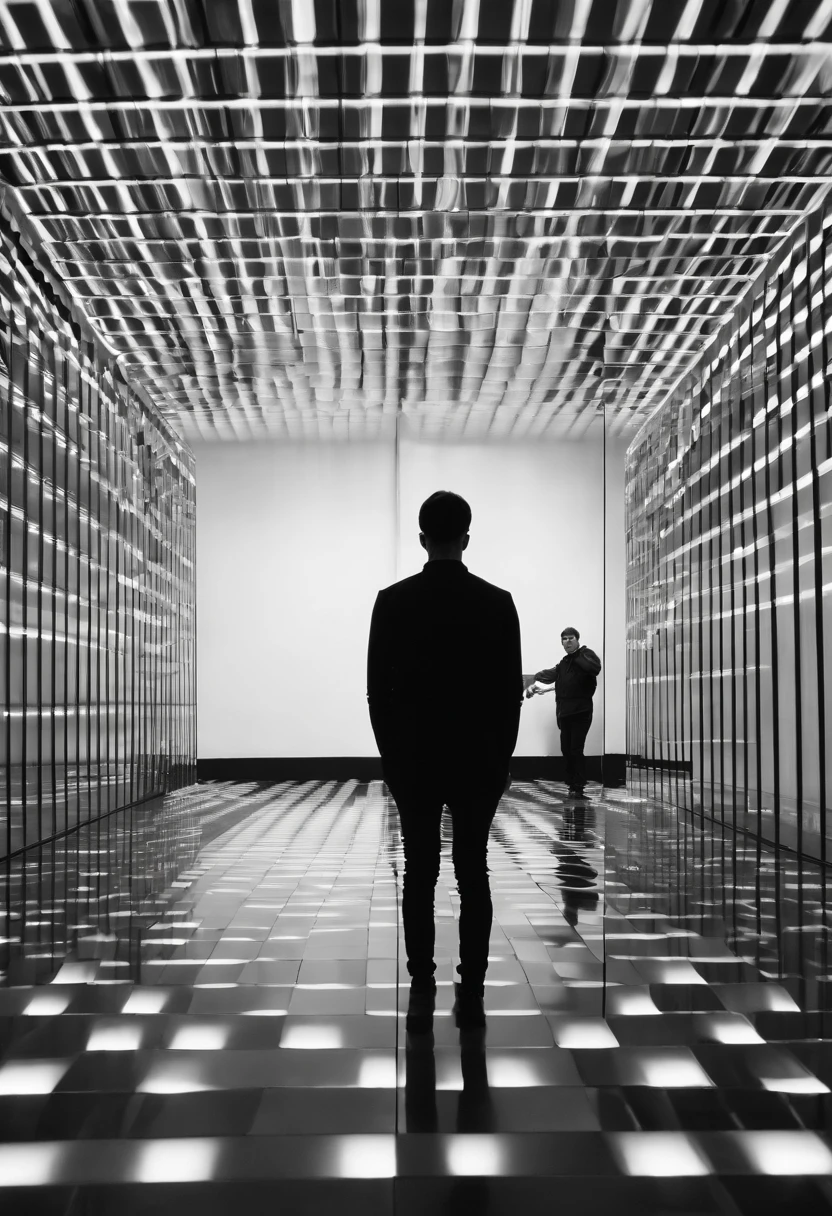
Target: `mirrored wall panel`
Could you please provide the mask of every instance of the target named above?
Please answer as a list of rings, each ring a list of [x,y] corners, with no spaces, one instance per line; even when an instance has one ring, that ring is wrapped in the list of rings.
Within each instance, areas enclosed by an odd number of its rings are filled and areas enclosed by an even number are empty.
[[[5,212],[0,215],[0,665],[3,717],[1,736],[0,855],[11,854],[104,814],[195,780],[194,661],[194,469],[190,451],[76,323],[56,290],[30,255]]]
[[[628,451],[628,746],[631,780],[648,787],[655,797],[682,803],[767,839],[826,858],[830,762],[830,712],[825,690],[832,688],[832,420],[829,379],[832,318],[832,211],[817,211],[802,222],[775,263],[705,353],[698,370],[641,430]]]

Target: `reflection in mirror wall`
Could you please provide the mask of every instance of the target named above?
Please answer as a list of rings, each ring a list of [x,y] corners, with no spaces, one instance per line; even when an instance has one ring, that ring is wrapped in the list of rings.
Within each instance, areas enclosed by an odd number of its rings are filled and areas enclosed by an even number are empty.
[[[679,803],[770,840],[826,858],[831,712],[824,691],[832,686],[832,420],[829,383],[832,306],[832,211],[820,210],[801,223],[774,264],[704,354],[697,371],[640,431],[628,452],[628,747],[631,781],[658,799]]]
[[[192,455],[163,420],[138,398],[103,351],[87,340],[52,284],[41,274],[4,213],[0,215],[0,639],[3,704],[0,856],[13,853],[111,811],[195,780],[194,665],[194,475]]]

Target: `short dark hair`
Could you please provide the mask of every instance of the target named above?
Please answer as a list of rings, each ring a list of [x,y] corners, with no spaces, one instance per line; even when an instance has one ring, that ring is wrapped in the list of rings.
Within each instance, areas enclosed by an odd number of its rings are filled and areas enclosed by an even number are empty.
[[[426,499],[420,509],[418,519],[420,531],[430,540],[439,543],[448,543],[465,535],[470,527],[472,516],[469,504],[458,494],[443,490],[436,492]]]
[[[574,635],[579,641],[580,637],[578,630],[571,626],[564,628],[561,632],[561,638],[570,635]]]

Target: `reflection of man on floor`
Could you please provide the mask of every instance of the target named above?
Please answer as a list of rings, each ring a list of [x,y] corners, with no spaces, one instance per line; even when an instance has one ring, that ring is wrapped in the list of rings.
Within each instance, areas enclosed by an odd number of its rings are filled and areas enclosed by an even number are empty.
[[[373,612],[368,655],[368,698],[372,725],[381,756],[384,777],[400,815],[405,857],[402,914],[411,987],[407,1029],[413,1031],[430,1029],[435,995],[435,958],[434,892],[440,865],[440,835],[443,804],[448,805],[453,825],[453,861],[460,897],[460,977],[456,1008],[458,1025],[484,1025],[483,992],[493,911],[486,863],[489,829],[508,778],[509,763],[516,741],[523,695],[519,622],[511,595],[470,573],[462,561],[471,519],[469,504],[455,494],[441,490],[425,501],[419,513],[420,541],[429,557],[421,572],[379,592]],[[458,690],[460,672],[465,673],[464,696]]]
[[[551,846],[551,851],[558,859],[556,874],[562,893],[564,919],[572,926],[577,926],[581,911],[593,911],[599,903],[599,893],[597,884],[598,872],[592,865],[588,849],[600,843],[594,831],[595,823],[594,808],[564,808],[562,826]]]
[[[566,763],[566,777],[570,795],[577,798],[584,798],[585,773],[584,745],[592,720],[592,700],[597,684],[597,676],[601,669],[601,662],[597,655],[586,646],[581,646],[577,629],[568,627],[562,631],[561,640],[565,653],[564,657],[554,668],[539,670],[526,688],[525,697],[555,691],[557,720],[560,732],[562,753]]]

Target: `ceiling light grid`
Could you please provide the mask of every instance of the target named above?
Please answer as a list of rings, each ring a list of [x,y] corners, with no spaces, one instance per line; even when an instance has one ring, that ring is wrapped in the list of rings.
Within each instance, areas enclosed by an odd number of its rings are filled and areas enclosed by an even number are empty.
[[[185,436],[372,435],[401,411],[426,430],[456,434],[541,435],[581,430],[601,412],[617,430],[640,423],[679,380],[798,222],[832,187],[830,4],[764,0],[727,9],[702,0],[589,0],[577,6],[542,0],[260,0],[56,6],[45,0],[0,0],[0,170],[43,248],[94,326]]]

